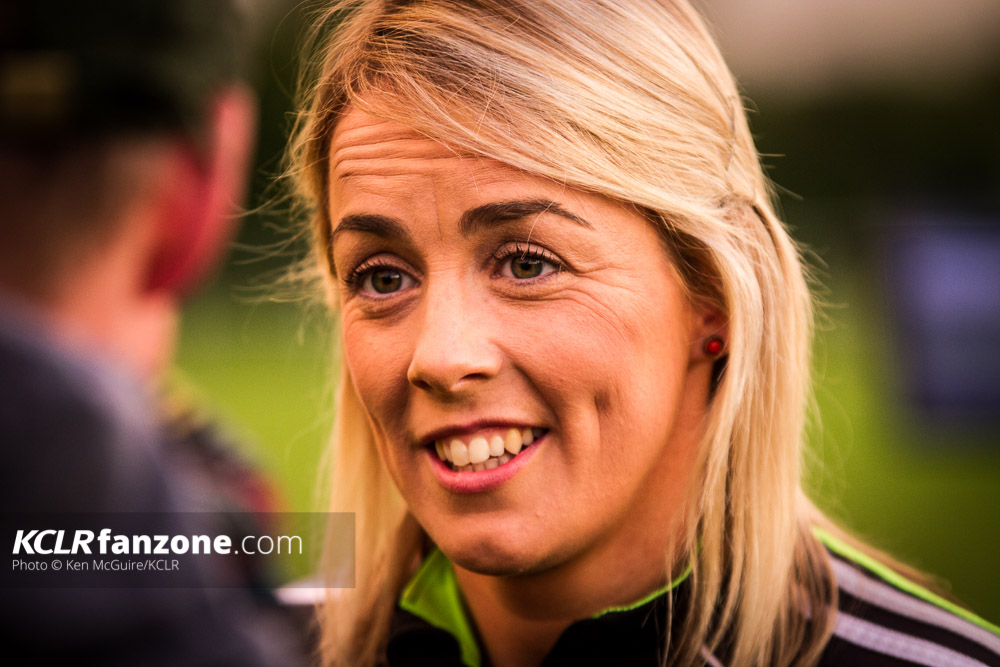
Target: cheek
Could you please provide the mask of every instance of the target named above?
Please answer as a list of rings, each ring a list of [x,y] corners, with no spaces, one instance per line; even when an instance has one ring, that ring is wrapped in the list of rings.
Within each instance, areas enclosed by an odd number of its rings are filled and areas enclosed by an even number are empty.
[[[533,382],[566,400],[581,399],[580,392],[590,393],[590,403],[599,407],[641,403],[646,392],[661,393],[685,372],[687,357],[687,345],[685,308],[665,305],[677,303],[666,293],[642,296],[617,290],[575,290],[560,294],[559,299],[537,305],[537,310],[517,317],[518,326],[510,329],[505,337],[511,358],[525,370]]]
[[[369,416],[376,423],[378,433],[392,427],[390,418],[402,416],[399,405],[405,398],[406,375],[409,359],[406,353],[406,342],[377,326],[353,320],[346,312],[343,318],[343,356],[357,395]]]
[[[676,425],[687,377],[688,355],[686,310],[665,291],[641,300],[618,291],[613,295],[582,292],[562,296],[557,306],[544,309],[545,317],[521,318],[522,326],[510,335],[511,357],[518,361],[537,392],[551,408],[568,445],[556,454],[567,462],[587,470],[576,475],[576,491],[597,498],[606,498],[618,488],[625,497],[641,471],[652,469],[665,452]]]

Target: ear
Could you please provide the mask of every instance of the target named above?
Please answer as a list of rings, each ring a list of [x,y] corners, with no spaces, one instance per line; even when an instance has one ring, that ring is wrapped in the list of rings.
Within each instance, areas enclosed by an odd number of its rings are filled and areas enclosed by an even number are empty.
[[[235,228],[235,215],[243,198],[251,152],[251,144],[256,124],[256,110],[252,93],[243,85],[233,85],[217,95],[208,114],[201,150],[196,152],[192,146],[185,146],[176,152],[171,166],[169,182],[162,184],[164,199],[157,216],[158,231],[146,287],[149,292],[166,292],[179,297],[193,290],[218,261]]]
[[[705,303],[694,304],[694,327],[691,338],[691,363],[707,362],[713,363],[718,359],[728,353],[729,339],[728,317],[720,308],[714,305]],[[718,351],[711,349],[710,341],[719,341],[713,344],[718,347],[718,342],[722,342]]]

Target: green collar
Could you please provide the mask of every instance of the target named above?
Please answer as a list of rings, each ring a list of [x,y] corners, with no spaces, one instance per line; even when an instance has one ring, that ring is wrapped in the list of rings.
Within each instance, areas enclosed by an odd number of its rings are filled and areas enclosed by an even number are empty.
[[[451,563],[439,549],[434,549],[425,559],[415,574],[402,591],[399,607],[421,618],[433,626],[446,630],[456,638],[460,644],[463,663],[470,667],[479,667],[481,663],[480,650],[469,619],[465,611],[463,598]]]
[[[865,568],[891,585],[927,602],[943,609],[981,628],[1000,636],[1000,627],[992,624],[971,612],[907,579],[880,561],[848,544],[820,527],[813,527],[812,532],[830,551]]]
[[[473,630],[471,621],[467,615],[464,602],[452,564],[439,549],[434,549],[425,559],[415,574],[404,588],[398,606],[432,625],[448,632],[459,641],[463,663],[469,667],[480,667],[482,660],[480,649]],[[644,605],[674,588],[686,579],[692,570],[690,566],[670,583],[629,605],[608,608],[592,616],[597,618],[610,613],[628,611]]]

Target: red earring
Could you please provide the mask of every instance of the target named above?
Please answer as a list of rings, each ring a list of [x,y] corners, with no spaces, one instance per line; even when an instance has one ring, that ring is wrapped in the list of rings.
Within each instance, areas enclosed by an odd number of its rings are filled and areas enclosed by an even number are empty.
[[[717,356],[723,351],[724,343],[720,337],[712,336],[705,341],[703,349],[706,355],[713,357]]]

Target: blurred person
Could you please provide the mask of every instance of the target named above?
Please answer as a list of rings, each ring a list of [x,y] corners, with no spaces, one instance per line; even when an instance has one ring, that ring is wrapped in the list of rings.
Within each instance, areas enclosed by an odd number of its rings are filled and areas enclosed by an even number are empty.
[[[0,1],[0,443],[0,507],[7,521],[39,512],[136,513],[150,534],[197,534],[185,511],[217,508],[188,502],[195,488],[226,501],[218,475],[251,474],[206,444],[206,429],[187,432],[166,424],[156,393],[163,373],[172,360],[181,300],[200,284],[231,237],[235,208],[243,194],[255,125],[255,101],[240,76],[248,48],[236,2],[224,0],[117,0],[105,3]],[[254,596],[206,566],[182,572],[170,588],[8,589],[0,606],[0,631],[6,664],[194,665],[295,665],[303,661],[279,616]],[[197,475],[177,461],[212,459]]]
[[[314,257],[324,293],[338,316],[341,357],[332,464],[333,510],[357,512],[357,588],[329,596],[322,617],[324,658],[333,665],[827,665],[1000,665],[999,629],[927,589],[921,577],[836,528],[803,494],[800,466],[810,382],[813,306],[800,249],[776,215],[736,84],[699,14],[684,0],[485,0],[478,2],[369,0],[331,3],[316,20],[317,52],[303,81],[302,111],[290,151],[290,172],[311,215]]]

